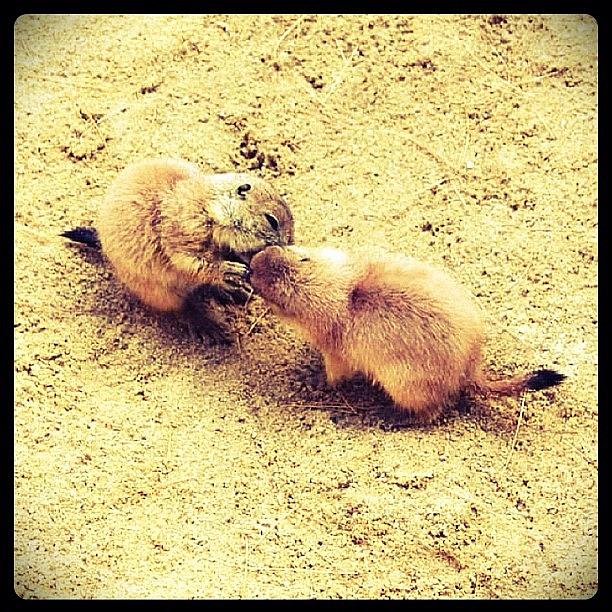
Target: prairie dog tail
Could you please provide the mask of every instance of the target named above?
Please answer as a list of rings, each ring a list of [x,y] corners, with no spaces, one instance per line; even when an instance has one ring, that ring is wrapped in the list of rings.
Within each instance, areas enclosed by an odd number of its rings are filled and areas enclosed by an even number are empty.
[[[78,242],[99,250],[101,249],[101,245],[96,228],[80,226],[73,229],[61,233],[60,235],[69,239],[75,242]]]
[[[483,379],[476,382],[475,387],[475,392],[484,395],[508,395],[512,396],[520,394],[522,391],[535,390],[542,390],[560,384],[567,376],[551,369],[541,369],[530,373],[516,376],[511,378],[499,380],[493,380]]]

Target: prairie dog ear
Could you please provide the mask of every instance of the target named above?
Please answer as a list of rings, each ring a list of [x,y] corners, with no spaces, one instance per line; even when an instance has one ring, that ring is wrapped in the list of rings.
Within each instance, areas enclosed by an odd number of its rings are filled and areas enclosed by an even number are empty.
[[[252,187],[250,183],[245,183],[240,185],[239,185],[236,190],[236,195],[241,198],[244,199],[246,198],[246,193],[251,190]]]

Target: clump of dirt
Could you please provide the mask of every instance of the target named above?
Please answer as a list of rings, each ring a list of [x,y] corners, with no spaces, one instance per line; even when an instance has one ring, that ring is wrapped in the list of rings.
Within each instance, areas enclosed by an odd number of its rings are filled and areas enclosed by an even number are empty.
[[[15,436],[14,589],[22,598],[589,598],[597,591],[597,23],[585,15],[237,15],[25,15],[15,23]],[[117,171],[137,159],[163,155],[183,157],[213,172],[244,170],[271,180],[294,209],[297,242],[349,247],[375,244],[442,264],[474,292],[490,320],[486,360],[498,375],[551,366],[569,375],[563,386],[522,397],[460,404],[433,426],[415,426],[393,413],[387,396],[359,378],[330,389],[323,380],[320,355],[277,321],[259,298],[231,314],[236,340],[229,349],[194,342],[176,319],[151,312],[124,291],[101,255],[67,244],[57,235],[73,226],[95,224],[97,205]]]

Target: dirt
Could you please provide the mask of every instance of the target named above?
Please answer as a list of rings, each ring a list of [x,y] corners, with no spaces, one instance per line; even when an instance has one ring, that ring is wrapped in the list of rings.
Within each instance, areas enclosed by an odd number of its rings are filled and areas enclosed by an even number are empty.
[[[585,15],[139,15],[21,16],[15,24],[14,590],[22,598],[150,598],[559,599],[592,597],[598,590],[597,213],[597,22]],[[229,349],[193,341],[178,319],[152,312],[125,291],[100,255],[67,245],[58,233],[94,221],[102,195],[119,170],[135,160],[162,155],[182,157],[214,172],[248,170],[274,183],[295,211],[297,243],[346,247],[376,244],[443,265],[473,291],[488,316],[490,336],[485,357],[492,374],[503,376],[547,366],[569,376],[562,386],[513,398],[471,401],[448,411],[440,421],[424,428],[395,416],[385,395],[359,378],[332,389],[324,383],[319,354],[273,317],[258,297],[230,314],[236,342]]]

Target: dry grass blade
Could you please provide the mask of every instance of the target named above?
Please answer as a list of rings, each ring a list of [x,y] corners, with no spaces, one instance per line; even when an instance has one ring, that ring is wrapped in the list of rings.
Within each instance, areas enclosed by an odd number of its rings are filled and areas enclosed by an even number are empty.
[[[326,410],[353,415],[373,411],[379,410],[381,406],[375,405],[368,405],[352,406],[342,395],[343,403],[311,402],[303,402],[305,403],[296,402],[284,403],[283,406],[287,408],[295,408],[317,410]]]
[[[351,54],[347,59],[344,55],[338,41],[336,41],[342,60],[342,68],[337,72],[329,86],[322,97],[323,102],[327,102],[333,93],[344,80],[347,73],[358,50],[355,47],[352,51]]]
[[[355,414],[359,412],[359,410],[350,404],[346,399],[344,395],[340,392],[339,393],[339,394],[344,403],[350,412]]]
[[[246,336],[250,335],[256,326],[269,314],[270,310],[269,308],[265,308],[267,309],[262,313],[252,322],[247,331],[245,334]]]
[[[518,436],[519,429],[521,424],[524,411],[525,401],[525,397],[524,394],[521,398],[521,402],[519,414],[515,431],[510,449],[503,468],[504,472],[506,470],[510,462],[516,443]]]
[[[285,31],[277,41],[274,47],[273,54],[275,57],[278,52],[280,47],[283,42],[293,30],[298,28],[304,19],[305,15],[301,15],[298,19],[296,19],[292,25]]]
[[[20,233],[30,238],[35,240],[41,244],[47,244],[51,242],[51,237],[36,229],[32,228],[21,222],[16,221],[14,225],[14,229],[15,229],[17,233]]]
[[[241,594],[241,597],[244,597],[244,592],[247,585],[250,555],[249,536],[245,534],[244,538],[245,548],[245,553],[244,564],[242,570],[242,577],[240,590]]]
[[[466,173],[458,170],[449,162],[420,142],[404,133],[403,132],[402,137],[414,145],[429,157],[444,167],[450,172],[457,177],[465,180],[467,177]]]

